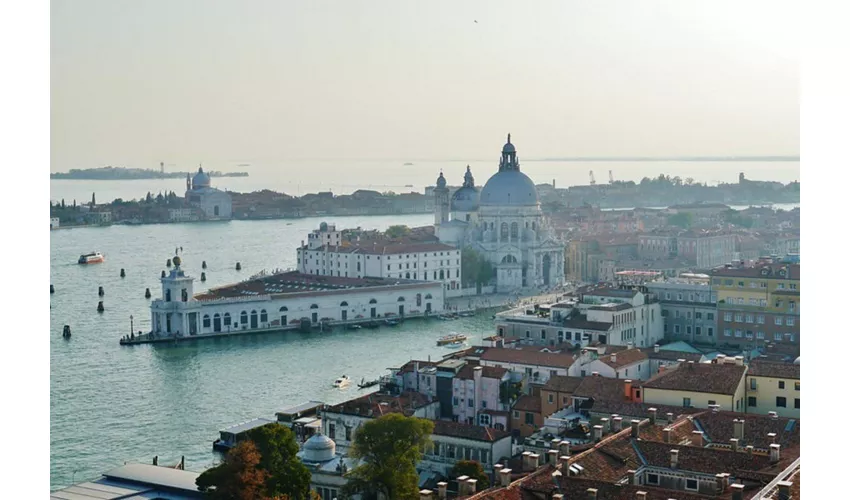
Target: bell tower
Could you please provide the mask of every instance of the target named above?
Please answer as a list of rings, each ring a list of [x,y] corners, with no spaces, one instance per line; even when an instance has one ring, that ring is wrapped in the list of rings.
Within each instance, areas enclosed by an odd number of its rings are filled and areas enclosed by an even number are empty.
[[[435,226],[437,226],[448,221],[449,215],[449,191],[446,185],[446,179],[441,171],[436,183],[436,186],[434,190],[435,202]]]

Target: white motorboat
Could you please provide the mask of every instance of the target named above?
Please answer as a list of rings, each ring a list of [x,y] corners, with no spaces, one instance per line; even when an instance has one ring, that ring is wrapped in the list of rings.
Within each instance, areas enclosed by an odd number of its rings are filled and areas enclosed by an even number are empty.
[[[343,375],[343,376],[335,380],[333,384],[333,387],[338,388],[344,388],[350,385],[351,381],[349,377],[347,375]]]

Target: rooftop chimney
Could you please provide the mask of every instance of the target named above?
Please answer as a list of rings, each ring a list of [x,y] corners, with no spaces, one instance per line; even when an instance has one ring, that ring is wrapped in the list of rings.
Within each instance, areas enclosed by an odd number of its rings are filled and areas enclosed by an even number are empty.
[[[732,448],[733,452],[738,452],[739,450],[739,440],[736,438],[731,438],[730,441]]]
[[[602,425],[594,425],[593,428],[593,437],[596,442],[600,441],[602,437],[602,433],[603,427]]]
[[[558,461],[562,468],[562,472],[565,476],[569,474],[568,468],[568,464],[570,457],[565,455],[560,455]]]
[[[466,480],[467,488],[467,494],[472,495],[474,495],[476,491],[477,480],[471,478]]]
[[[638,420],[633,420],[635,419],[631,420],[631,435],[634,439],[639,437],[639,427],[640,421]]]
[[[733,436],[740,441],[744,441],[744,423],[745,423],[743,419],[733,419],[733,426],[734,432]]]
[[[668,427],[665,427],[662,432],[663,436],[663,442],[668,444],[671,442],[671,438],[672,428]]]
[[[439,499],[444,500],[446,500],[447,496],[447,489],[448,483],[446,482],[439,482],[437,483],[438,489],[438,495]]]
[[[559,445],[559,450],[561,455],[568,456],[570,455],[570,441],[566,440],[563,440]]]
[[[678,460],[679,450],[675,449],[676,450],[670,450],[670,467],[675,470],[678,466]]]
[[[625,398],[631,400],[632,394],[632,381],[631,379],[628,379],[624,380],[624,394]]]
[[[617,416],[613,418],[612,426],[613,428],[613,432],[618,432],[622,430],[622,417],[618,416]]]
[[[735,357],[735,364],[738,366],[743,366],[744,362],[744,360],[743,356],[739,356],[741,355]]]
[[[737,483],[731,485],[732,491],[732,500],[744,500],[744,485]]]
[[[653,407],[648,409],[649,415],[649,420],[651,425],[655,425],[656,424],[657,416],[657,409]]]
[[[587,491],[587,499],[590,500],[597,500],[597,489],[593,488],[589,488],[585,491]]]
[[[754,450],[754,446],[753,445],[750,445],[746,446],[746,451],[748,455],[752,455]]]
[[[632,485],[636,485],[637,484],[636,475],[636,470],[629,470],[627,471],[628,477],[628,484]]]
[[[550,449],[547,453],[547,463],[553,465],[557,463],[559,452],[557,449]]]
[[[531,452],[530,451],[526,451],[522,453],[522,470],[526,472],[529,468],[529,458],[531,454]]]
[[[786,481],[781,481],[777,483],[778,487],[778,500],[791,500],[791,493],[790,489],[792,485],[792,482]]]
[[[674,414],[669,412],[666,414],[667,423],[669,424],[673,423],[674,419]]]
[[[721,473],[719,473],[715,475],[716,485],[716,489],[717,493],[722,493],[725,489],[725,476]]]
[[[776,443],[776,433],[775,433],[772,432],[767,434],[768,438],[768,439],[771,444]]]
[[[616,353],[612,353],[610,359],[612,363],[616,363],[617,361],[617,357]]]
[[[770,462],[775,463],[779,462],[780,458],[780,445],[776,443],[770,445]]]
[[[718,354],[715,359],[718,365],[719,364],[724,364],[726,356],[722,354]]]
[[[465,494],[466,492],[467,485],[466,481],[470,478],[468,476],[464,475],[459,477],[456,480],[458,484],[458,489],[460,494]]]
[[[778,413],[775,411],[771,411],[768,414],[772,420],[778,420]]]
[[[635,495],[636,500],[646,500],[647,498],[647,492],[643,491],[637,491]]]
[[[529,455],[529,469],[533,471],[537,469],[539,465],[539,454],[535,453],[533,453]]]
[[[559,494],[555,494],[552,496],[552,500],[564,500],[564,498],[563,494],[557,493]]]
[[[597,377],[599,376],[599,372],[595,371],[593,373],[592,371],[592,376]]]
[[[693,446],[702,447],[704,446],[703,441],[703,432],[695,430],[693,431],[692,432],[692,442]]]
[[[610,421],[608,418],[604,417],[600,420],[603,431],[603,435],[609,433],[611,429],[610,425]]]
[[[654,346],[654,351],[655,353],[659,353],[660,351],[660,345],[656,344]]]
[[[666,366],[662,364],[663,365],[659,365],[658,369],[658,373],[662,373],[665,372],[666,368]]]
[[[430,490],[425,489],[427,490],[421,490],[420,493],[420,500],[431,500],[433,497],[433,492]]]
[[[506,487],[510,485],[511,479],[511,475],[512,469],[504,468],[499,471],[500,484],[502,487]]]

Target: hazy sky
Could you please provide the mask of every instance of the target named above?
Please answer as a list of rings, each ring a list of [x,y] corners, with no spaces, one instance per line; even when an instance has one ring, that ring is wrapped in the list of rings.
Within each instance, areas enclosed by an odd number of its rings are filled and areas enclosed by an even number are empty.
[[[51,170],[112,165],[155,166],[158,162],[277,161],[317,158],[386,159],[478,159],[495,157],[509,131],[526,159],[574,155],[654,155],[799,154],[798,15],[786,1],[517,0],[298,0],[203,1],[171,0],[53,0],[51,14]]]

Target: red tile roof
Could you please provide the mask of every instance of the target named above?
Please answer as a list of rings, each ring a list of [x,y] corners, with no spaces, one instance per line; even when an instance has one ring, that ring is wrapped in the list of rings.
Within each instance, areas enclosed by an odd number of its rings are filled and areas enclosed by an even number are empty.
[[[408,416],[412,415],[416,409],[425,406],[431,402],[427,396],[411,391],[395,396],[379,393],[373,393],[334,405],[327,406],[323,411],[335,413],[364,416],[377,418],[390,413],[401,413]]]
[[[632,348],[624,350],[598,358],[601,362],[615,369],[627,366],[647,360],[648,358],[647,354],[641,350]]]
[[[750,362],[747,376],[765,377],[785,379],[800,379],[800,365],[791,363],[775,362],[756,359]]]
[[[596,401],[604,400],[613,401],[623,401],[626,399],[625,394],[625,381],[622,379],[615,379],[598,376],[587,376],[579,385],[574,392],[572,396],[584,398],[592,398]]]
[[[518,398],[512,409],[519,411],[523,411],[535,413],[541,413],[542,409],[542,404],[540,396],[523,395]]]
[[[436,435],[474,440],[479,441],[494,442],[506,438],[510,438],[511,434],[507,431],[498,430],[494,428],[465,424],[465,423],[437,420],[434,424],[433,434]],[[494,457],[495,461],[502,457]]]
[[[508,370],[504,368],[492,366],[482,366],[482,377],[500,380],[508,373]],[[474,380],[474,372],[476,367],[480,365],[476,363],[468,363],[463,367],[462,367],[456,375],[455,378],[465,380]]]
[[[551,376],[544,386],[543,389],[559,392],[573,393],[583,380],[583,377],[578,377],[555,375],[556,376]]]
[[[665,370],[643,383],[643,388],[697,392],[715,394],[734,395],[746,371],[746,367],[733,364],[686,363],[675,368]]]
[[[800,264],[760,264],[750,267],[719,268],[712,271],[712,276],[723,277],[760,278],[765,279],[777,279],[800,280]],[[779,270],[787,267],[787,272],[785,277],[779,276]],[[768,271],[767,275],[762,274],[763,269]]]
[[[565,369],[572,365],[575,360],[572,355],[559,353],[552,353],[542,352],[537,348],[528,346],[520,348],[491,348],[486,350],[481,356],[481,361],[521,364]]]

